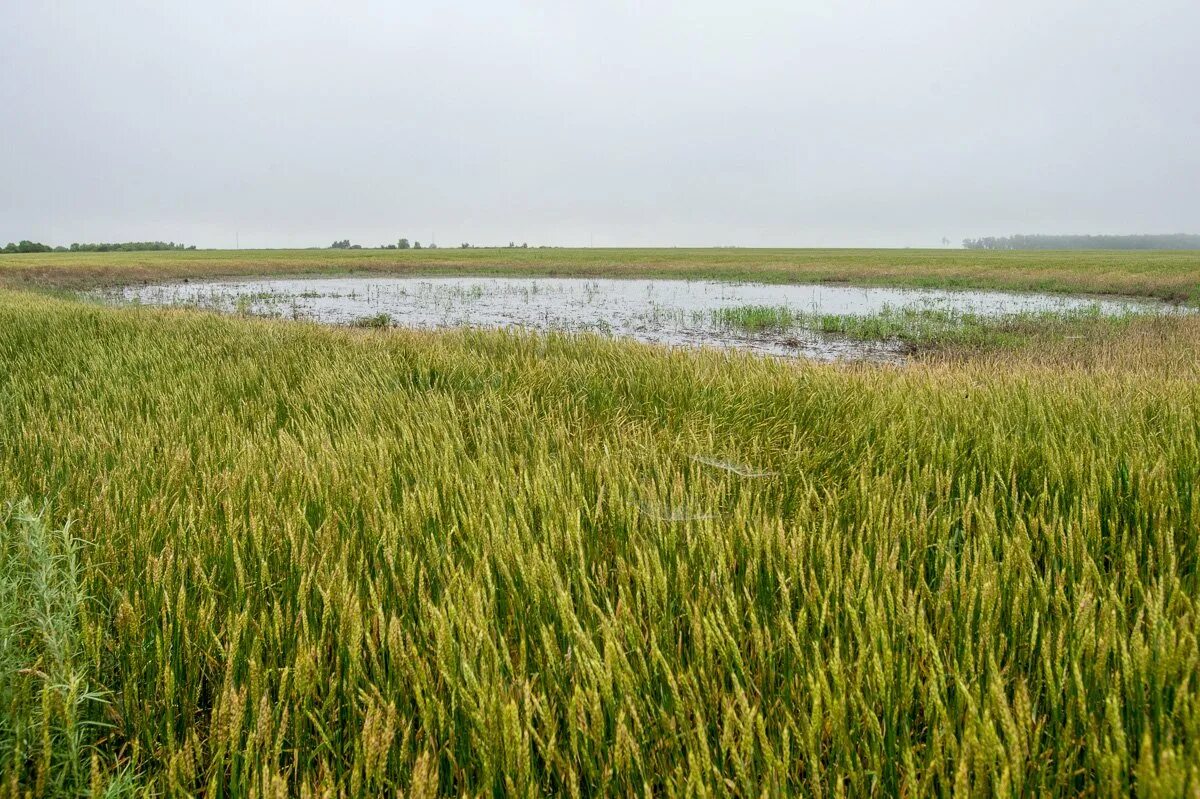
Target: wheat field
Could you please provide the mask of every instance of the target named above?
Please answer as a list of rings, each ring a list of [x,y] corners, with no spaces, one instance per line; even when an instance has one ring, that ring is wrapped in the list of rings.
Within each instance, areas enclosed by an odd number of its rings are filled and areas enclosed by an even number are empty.
[[[1200,323],[1190,318],[1143,320],[1080,340],[994,353],[935,354],[906,367],[815,365],[712,352],[679,352],[589,337],[353,330],[171,310],[113,309],[8,290],[0,299],[0,693],[0,795],[206,796],[870,796],[1001,795],[1196,796],[1200,791],[1200,656],[1195,635],[1200,588]]]

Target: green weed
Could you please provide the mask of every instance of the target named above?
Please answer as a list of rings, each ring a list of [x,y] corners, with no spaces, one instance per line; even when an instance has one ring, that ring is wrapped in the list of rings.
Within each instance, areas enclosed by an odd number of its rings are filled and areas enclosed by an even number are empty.
[[[66,526],[54,531],[27,502],[5,508],[0,515],[0,784],[13,796],[19,795],[17,785],[38,795],[80,795],[113,782],[112,775],[92,773],[93,757],[99,762],[94,746],[102,723],[98,717],[107,700],[90,680],[83,622],[86,598],[82,591],[78,545]]]

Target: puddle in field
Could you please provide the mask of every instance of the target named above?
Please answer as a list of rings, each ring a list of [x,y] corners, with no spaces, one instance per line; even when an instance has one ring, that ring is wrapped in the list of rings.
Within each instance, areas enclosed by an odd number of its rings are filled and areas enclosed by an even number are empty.
[[[753,333],[727,328],[714,317],[715,311],[742,306],[786,306],[791,312],[867,316],[889,308],[918,307],[991,315],[1098,308],[1101,314],[1164,308],[1152,302],[1013,293],[922,290],[814,285],[776,285],[676,280],[495,277],[344,277],[246,280],[134,286],[102,292],[104,297],[118,302],[194,306],[216,310],[348,324],[385,314],[393,325],[416,328],[521,328],[539,331],[591,332],[668,345],[730,347],[768,354],[823,359],[899,359],[902,346],[893,342],[859,342],[802,329]]]

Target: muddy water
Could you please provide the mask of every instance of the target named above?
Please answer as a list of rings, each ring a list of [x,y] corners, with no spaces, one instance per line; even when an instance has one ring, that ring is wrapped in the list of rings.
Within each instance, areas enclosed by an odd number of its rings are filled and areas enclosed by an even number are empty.
[[[1017,293],[890,289],[819,285],[773,285],[706,281],[496,277],[345,277],[250,280],[169,284],[129,287],[104,294],[110,300],[160,305],[181,305],[349,325],[384,313],[394,325],[417,328],[520,328],[541,331],[592,332],[666,345],[730,347],[777,355],[804,356],[826,360],[848,358],[897,359],[901,346],[893,342],[858,342],[805,330],[750,333],[728,329],[713,318],[716,311],[743,305],[784,306],[796,313],[871,315],[889,308],[933,308],[995,316],[1034,311],[1066,311],[1095,307],[1102,313],[1150,310],[1160,306],[1145,302]]]

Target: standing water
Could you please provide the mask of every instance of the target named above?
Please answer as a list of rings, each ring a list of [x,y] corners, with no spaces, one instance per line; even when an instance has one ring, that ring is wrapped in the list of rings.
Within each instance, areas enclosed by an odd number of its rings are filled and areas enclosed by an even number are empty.
[[[868,316],[903,309],[929,310],[994,317],[1034,312],[1075,312],[1090,310],[1106,315],[1163,308],[1151,302],[1016,293],[897,289],[817,285],[777,285],[676,280],[498,277],[342,277],[328,278],[262,279],[221,282],[178,283],[129,287],[104,292],[105,297],[122,302],[186,306],[340,324],[392,324],[404,327],[434,329],[465,327],[482,329],[513,328],[541,331],[590,332],[667,345],[731,347],[775,355],[804,356],[821,359],[860,358],[895,359],[903,349],[897,342],[865,342],[821,334],[803,324],[819,315]],[[741,329],[729,323],[731,310],[756,308],[781,309],[799,323],[772,329]]]

